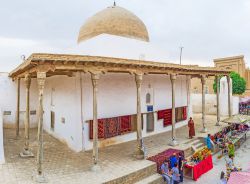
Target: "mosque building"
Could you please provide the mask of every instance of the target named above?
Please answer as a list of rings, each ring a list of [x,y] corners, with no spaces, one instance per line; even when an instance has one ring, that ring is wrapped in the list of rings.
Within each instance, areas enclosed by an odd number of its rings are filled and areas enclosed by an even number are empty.
[[[42,163],[43,145],[42,129],[68,145],[72,150],[79,151],[93,150],[93,165],[98,166],[98,148],[133,140],[137,140],[137,146],[136,155],[138,159],[143,158],[144,152],[143,138],[149,136],[172,130],[172,140],[166,140],[166,144],[174,146],[178,144],[178,136],[176,132],[176,128],[186,125],[188,120],[192,113],[190,97],[191,89],[191,78],[198,78],[202,87],[202,107],[203,127],[202,131],[206,132],[205,111],[205,84],[208,77],[221,75],[228,76],[231,71],[212,67],[203,67],[188,65],[181,65],[158,61],[146,61],[143,57],[139,59],[119,58],[113,55],[105,56],[95,56],[75,54],[33,53],[17,67],[7,75],[1,74],[0,79],[0,85],[5,87],[1,89],[1,94],[4,126],[16,128],[16,133],[18,137],[20,127],[25,127],[25,141],[24,150],[20,150],[22,156],[27,157],[33,155],[29,148],[29,128],[38,126],[38,137],[39,143],[38,150],[38,164]],[[80,45],[85,41],[91,39],[98,39],[98,35],[105,34],[139,40],[138,42],[150,42],[150,36],[144,23],[136,15],[121,7],[114,5],[103,10],[87,20],[80,29],[77,41]],[[232,115],[230,104],[228,107],[230,116]],[[122,47],[118,49],[127,49]]]

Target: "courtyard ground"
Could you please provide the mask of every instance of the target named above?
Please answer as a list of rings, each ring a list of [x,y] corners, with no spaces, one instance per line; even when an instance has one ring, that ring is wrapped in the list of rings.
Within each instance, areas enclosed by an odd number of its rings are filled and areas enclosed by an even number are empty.
[[[105,182],[132,172],[145,167],[152,165],[152,162],[145,160],[138,160],[134,159],[133,154],[136,147],[136,141],[132,141],[100,149],[99,153],[101,170],[99,173],[94,173],[90,171],[92,164],[92,151],[76,153],[70,150],[67,146],[51,136],[45,133],[44,140],[44,170],[49,181],[49,183],[58,184],[92,184]],[[14,139],[15,135],[15,130],[11,129],[4,129],[4,142],[6,163],[0,166],[0,184],[27,184],[34,183],[32,177],[36,172],[36,158],[23,159],[18,156],[24,144],[23,129],[21,132],[21,138],[17,140]],[[144,141],[149,156],[154,155],[169,148],[168,143],[171,137],[171,131],[145,138]],[[218,180],[219,172],[224,169],[225,165],[223,159],[219,160],[220,161],[215,160],[215,166],[213,170],[201,177],[199,181],[197,182],[187,180],[184,182],[188,184],[193,183],[213,183]],[[239,161],[245,168],[245,164],[250,161],[246,155],[249,154],[250,145],[249,147],[246,143],[237,153],[236,161],[240,157]],[[183,143],[187,141],[187,125],[178,129],[177,130],[177,136],[181,147]],[[207,127],[210,133],[214,133],[220,130],[215,126],[216,116],[207,116]],[[32,129],[30,135],[31,149],[36,156],[37,145],[36,140],[36,129]],[[201,115],[195,115],[194,118],[197,132],[197,136],[205,136],[206,134],[198,133],[201,128]],[[222,124],[221,128],[227,125],[226,124]],[[244,162],[241,162],[243,157],[245,158]]]

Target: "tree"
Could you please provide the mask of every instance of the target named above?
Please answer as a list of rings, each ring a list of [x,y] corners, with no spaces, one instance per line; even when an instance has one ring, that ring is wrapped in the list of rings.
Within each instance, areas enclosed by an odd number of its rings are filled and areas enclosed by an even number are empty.
[[[232,72],[230,73],[230,77],[232,80],[232,93],[235,94],[240,95],[244,93],[246,89],[246,82],[244,78],[240,76],[237,72]],[[216,93],[217,91],[216,79],[215,78],[213,85],[214,92]],[[219,76],[220,78],[223,76]]]

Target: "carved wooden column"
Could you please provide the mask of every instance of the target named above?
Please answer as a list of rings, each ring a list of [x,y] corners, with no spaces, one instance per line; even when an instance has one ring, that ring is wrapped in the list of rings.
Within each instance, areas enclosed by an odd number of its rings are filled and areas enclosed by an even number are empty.
[[[217,119],[216,126],[220,126],[219,121],[220,123],[220,102],[219,98],[220,90],[220,76],[217,75],[216,78],[217,94],[216,92],[217,106]]]
[[[29,148],[29,135],[30,119],[30,92],[31,78],[29,74],[28,74],[26,75],[25,76],[25,80],[24,78],[26,89],[26,105],[25,122],[24,120],[25,128],[25,143],[23,152],[20,153],[20,156],[23,157],[34,157],[34,156],[30,149]]]
[[[37,172],[36,181],[40,183],[44,183],[48,181],[47,180],[44,175],[43,166],[44,151],[43,144],[43,105],[43,96],[45,83],[46,77],[46,72],[37,72],[37,78],[39,94],[39,99],[38,118],[38,136],[37,134],[38,139],[38,143],[37,160]]]
[[[230,78],[231,80],[230,76],[227,76],[228,90],[228,111],[229,117],[232,117],[232,113],[231,102],[231,82]]]
[[[142,82],[143,74],[135,74],[135,79],[137,91],[137,145],[136,158],[139,159],[144,159],[144,151],[143,147],[142,132],[142,127],[141,110],[141,86]]]
[[[207,129],[205,125],[206,120],[205,118],[206,114],[205,103],[205,89],[206,81],[206,77],[205,75],[201,75],[202,91],[202,121],[203,127],[202,132],[205,133],[207,132]]]
[[[18,78],[17,81],[17,99],[16,114],[16,138],[20,137],[19,136],[19,129],[20,115],[20,78]]]
[[[100,170],[100,166],[98,164],[98,114],[97,109],[98,111],[97,105],[97,101],[98,85],[98,81],[100,77],[99,74],[95,73],[92,73],[91,75],[93,90],[93,164],[92,171],[96,171]]]
[[[171,146],[176,146],[178,143],[176,139],[176,135],[175,124],[176,120],[175,113],[175,82],[177,78],[176,74],[170,74],[171,85],[172,89],[172,139],[170,143]]]

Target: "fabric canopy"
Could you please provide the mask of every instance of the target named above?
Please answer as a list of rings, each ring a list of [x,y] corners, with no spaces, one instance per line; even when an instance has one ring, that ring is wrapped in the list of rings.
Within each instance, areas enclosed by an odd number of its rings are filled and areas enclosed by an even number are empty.
[[[248,172],[232,172],[230,175],[230,177],[227,184],[238,184],[236,183],[243,184],[249,184],[250,182],[250,173]]]

